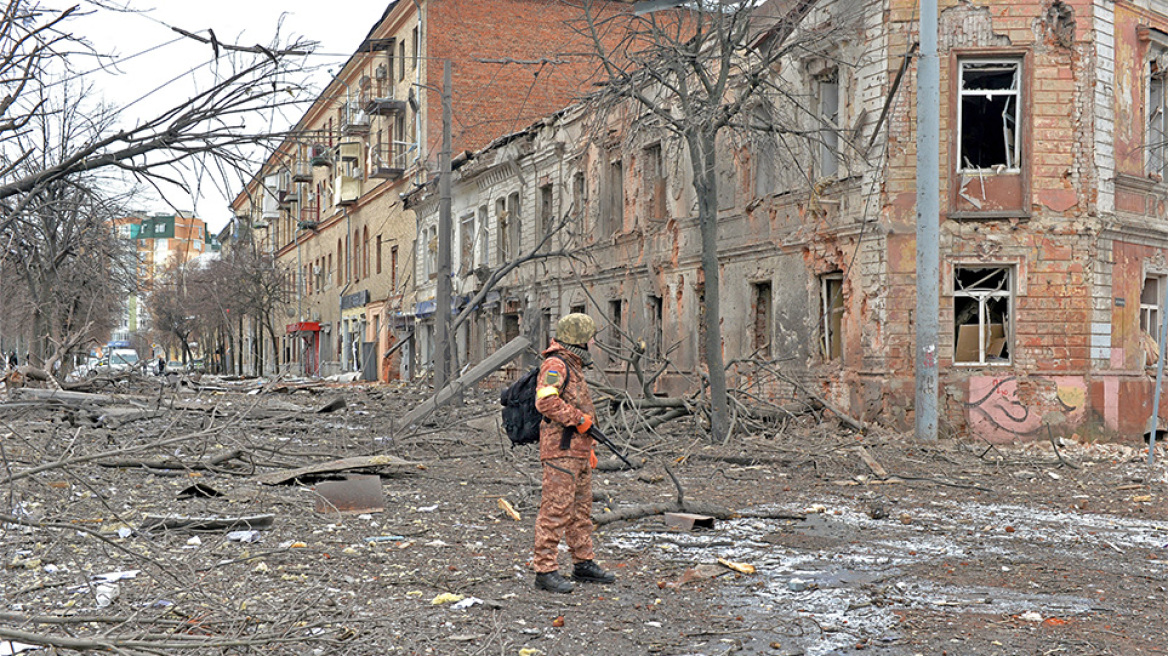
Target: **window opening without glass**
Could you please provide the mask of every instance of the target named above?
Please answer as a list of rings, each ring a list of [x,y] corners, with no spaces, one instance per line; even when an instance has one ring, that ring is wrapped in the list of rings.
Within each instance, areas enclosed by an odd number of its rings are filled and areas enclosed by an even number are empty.
[[[1019,169],[1018,157],[1020,140],[1017,127],[1020,98],[1020,61],[963,61],[960,65],[960,102],[958,108],[959,142],[960,146],[958,170],[990,171],[994,172],[1015,171]]]
[[[843,285],[843,274],[836,272],[822,275],[820,279],[821,351],[824,360],[834,360],[840,358],[842,354],[842,341],[841,332],[843,309],[842,289]]]
[[[1010,267],[954,267],[954,337],[955,341],[954,362],[958,364],[1006,364],[1010,362],[1011,352],[1009,336],[1012,318],[1012,271]]]

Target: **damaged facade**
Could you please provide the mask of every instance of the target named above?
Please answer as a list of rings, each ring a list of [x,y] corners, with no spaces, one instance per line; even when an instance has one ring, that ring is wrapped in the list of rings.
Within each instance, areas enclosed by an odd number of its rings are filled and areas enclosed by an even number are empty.
[[[442,138],[440,94],[444,60],[453,60],[452,106],[457,120],[452,135],[455,150],[480,148],[491,140],[571,102],[593,71],[583,60],[556,56],[585,48],[565,23],[575,12],[567,5],[526,0],[415,0],[390,2],[382,18],[232,204],[236,216],[230,231],[236,244],[270,253],[288,273],[286,326],[275,353],[280,370],[311,376],[356,372],[365,380],[409,378],[419,372],[413,336],[415,321],[434,310],[415,297],[414,256],[418,234],[414,213],[403,206],[400,196],[433,175]]]
[[[1152,408],[1155,337],[1168,284],[1166,204],[1168,2],[943,3],[940,14],[942,162],[940,396],[943,426],[996,442],[1045,437],[1048,424],[1055,433],[1129,437],[1141,434]],[[853,416],[908,428],[912,423],[915,286],[915,80],[916,4],[898,1],[823,4],[804,20],[814,28],[850,11],[849,33],[829,49],[786,60],[775,72],[806,111],[806,134],[784,138],[737,134],[721,147],[719,211],[723,347],[732,386],[753,398],[780,400],[798,379]],[[650,392],[660,394],[690,393],[700,386],[703,284],[689,160],[676,138],[632,128],[634,114],[597,116],[577,105],[471,155],[454,176],[454,300],[465,304],[480,287],[488,270],[532,249],[560,217],[570,219],[547,247],[573,256],[527,262],[484,298],[458,334],[460,363],[470,362],[521,331],[542,343],[561,314],[584,310],[599,320],[603,350],[643,350],[649,372],[667,359],[671,365]],[[437,204],[432,187],[411,195],[421,235],[436,235]],[[421,238],[414,256],[419,298],[434,298],[429,239]],[[610,384],[630,387],[627,362],[604,355],[598,358]]]

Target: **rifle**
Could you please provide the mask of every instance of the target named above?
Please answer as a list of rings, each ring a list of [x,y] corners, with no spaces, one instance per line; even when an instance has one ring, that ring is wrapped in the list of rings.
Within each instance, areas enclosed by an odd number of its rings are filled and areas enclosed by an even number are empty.
[[[607,437],[594,426],[591,426],[587,432],[594,440],[607,448],[629,467],[635,469],[635,466],[617,448]],[[565,427],[561,447],[564,451],[569,448],[571,438],[576,432],[575,427]]]

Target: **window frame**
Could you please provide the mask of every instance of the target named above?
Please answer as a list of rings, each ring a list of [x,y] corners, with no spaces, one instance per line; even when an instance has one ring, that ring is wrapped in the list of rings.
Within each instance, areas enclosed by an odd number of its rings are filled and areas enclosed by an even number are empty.
[[[1160,340],[1160,330],[1161,314],[1164,310],[1163,306],[1165,287],[1168,283],[1168,274],[1161,272],[1150,270],[1145,272],[1141,288],[1138,313],[1138,325],[1141,331],[1146,333],[1158,344]],[[1149,281],[1155,281],[1156,287],[1153,293],[1154,303],[1145,303],[1144,294]],[[1144,366],[1148,366],[1147,359]]]
[[[1145,142],[1145,172],[1149,175],[1159,175],[1162,182],[1168,173],[1168,35],[1149,30],[1149,43],[1143,79],[1145,85],[1144,96],[1144,118],[1143,135]],[[1158,118],[1153,118],[1153,104],[1158,105]],[[1158,122],[1159,134],[1155,135],[1154,121]],[[1158,82],[1158,104],[1155,87]]]
[[[820,356],[824,362],[842,361],[844,354],[843,325],[843,317],[845,310],[843,295],[844,275],[842,271],[834,271],[819,275],[819,302]],[[839,293],[838,304],[833,302],[832,288],[833,284],[838,284]],[[839,314],[839,330],[833,330],[832,314]],[[833,342],[838,342],[838,354],[833,355]]]
[[[841,169],[840,136],[840,118],[843,107],[839,69],[833,69],[828,73],[818,76],[816,80],[816,108],[820,134],[819,153],[817,159],[819,177],[824,178],[838,177]]]
[[[956,169],[957,174],[1019,174],[1023,171],[1024,151],[1024,141],[1023,136],[1025,121],[1024,113],[1025,103],[1029,93],[1026,77],[1026,60],[1024,56],[1011,54],[1003,54],[999,56],[983,56],[975,54],[960,54],[956,60],[955,91],[955,139],[952,145],[955,153]],[[996,165],[986,168],[973,166],[966,168],[964,160],[962,146],[964,139],[964,98],[969,97],[985,97],[991,99],[997,96],[1010,96],[1014,97],[1013,165],[1010,165],[1010,153],[1007,148],[1007,162],[1004,169],[998,170]],[[1014,65],[1014,88],[1006,90],[966,90],[964,85],[966,66]]]
[[[959,367],[1001,367],[1012,366],[1015,361],[1015,342],[1013,332],[1016,322],[1019,266],[1008,262],[997,262],[975,263],[954,263],[951,277],[953,308],[950,325],[953,342],[952,357],[953,365]],[[957,359],[958,333],[961,325],[976,325],[974,324],[957,324],[957,303],[960,298],[976,299],[978,307],[978,357],[976,361]],[[1006,313],[1003,328],[1003,338],[1005,342],[1006,358],[1000,361],[987,361],[988,336],[986,328],[992,324],[988,319],[986,308],[989,299],[1006,298]],[[959,289],[958,282],[961,270],[972,270],[979,269],[986,270],[993,269],[1007,272],[1007,289],[991,290],[978,288],[972,289]],[[985,274],[983,281],[993,275]]]

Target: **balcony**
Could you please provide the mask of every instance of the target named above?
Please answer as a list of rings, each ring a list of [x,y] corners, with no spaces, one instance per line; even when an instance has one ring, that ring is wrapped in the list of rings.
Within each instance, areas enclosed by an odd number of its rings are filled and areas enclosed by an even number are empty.
[[[355,177],[341,175],[336,177],[334,181],[334,204],[338,206],[346,206],[353,205],[358,199],[360,195],[360,180]]]
[[[312,168],[320,167],[328,167],[333,165],[331,149],[323,144],[314,144],[312,148],[312,154],[309,163]]]
[[[396,145],[391,143],[382,143],[369,146],[369,177],[391,180],[396,180],[402,178],[405,172],[405,159],[402,153],[396,152],[405,150],[400,143]]]
[[[312,182],[313,178],[312,169],[308,161],[298,160],[292,166],[291,180],[296,183],[305,182]]]
[[[357,161],[360,159],[361,147],[361,143],[356,141],[341,142],[337,148],[337,159],[340,161]]]
[[[277,192],[277,198],[279,209],[289,209],[294,205],[298,204],[300,199],[299,192],[296,190],[282,190]]]
[[[392,97],[375,97],[371,95],[363,98],[363,107],[366,115],[373,116],[389,116],[400,112],[404,113],[408,103],[404,100],[396,99]]]
[[[342,134],[349,135],[364,135],[369,133],[370,129],[370,123],[369,114],[367,114],[357,101],[347,101],[343,107],[341,128]]]

